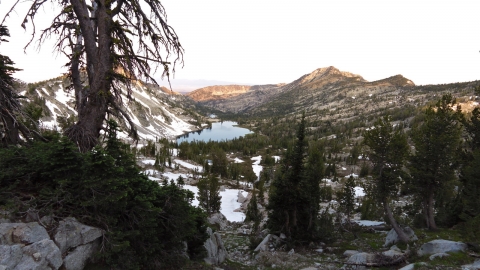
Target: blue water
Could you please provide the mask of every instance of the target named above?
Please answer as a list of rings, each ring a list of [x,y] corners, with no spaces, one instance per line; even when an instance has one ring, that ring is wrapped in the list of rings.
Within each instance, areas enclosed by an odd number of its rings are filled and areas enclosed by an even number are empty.
[[[204,142],[213,141],[226,141],[234,139],[252,133],[254,133],[245,128],[242,128],[235,126],[238,123],[230,121],[223,122],[212,123],[212,128],[194,132],[191,132],[177,138],[177,143],[179,144],[184,141],[190,142],[195,141],[206,141]]]

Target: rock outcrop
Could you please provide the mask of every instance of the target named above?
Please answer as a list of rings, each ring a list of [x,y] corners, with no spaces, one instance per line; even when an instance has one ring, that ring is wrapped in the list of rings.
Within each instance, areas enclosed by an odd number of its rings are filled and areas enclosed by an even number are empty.
[[[97,251],[103,234],[102,230],[82,224],[77,221],[73,218],[67,218],[59,223],[58,227],[54,231],[54,242],[50,237],[45,228],[37,222],[23,223],[0,223],[0,269],[9,269],[13,270],[28,269],[52,269],[79,270],[83,269],[87,263]]]
[[[438,240],[434,240],[429,242],[422,245],[418,251],[418,256],[429,255],[438,253],[459,252],[465,251],[467,248],[467,244],[460,242],[451,241],[447,240],[439,239]]]
[[[220,230],[225,230],[229,226],[229,222],[226,218],[221,212],[218,212],[213,214],[208,217],[207,218],[208,223],[213,224],[211,225],[216,225],[218,226]]]
[[[207,257],[204,259],[206,263],[215,265],[224,262],[225,260],[228,256],[228,254],[221,237],[217,232],[213,233],[211,228],[207,228],[207,233],[209,234],[210,238],[208,238],[204,244],[205,249],[206,247],[207,253]]]
[[[384,247],[387,247],[394,244],[398,243],[400,240],[398,236],[398,235],[394,229],[391,229],[387,235],[386,238],[385,242]],[[409,241],[417,241],[418,239],[413,230],[409,227],[406,227],[402,229],[406,235],[409,239]]]

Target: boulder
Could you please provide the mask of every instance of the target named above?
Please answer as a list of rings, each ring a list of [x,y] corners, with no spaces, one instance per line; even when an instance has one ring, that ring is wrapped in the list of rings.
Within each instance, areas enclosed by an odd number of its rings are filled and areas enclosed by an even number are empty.
[[[62,259],[61,253],[59,249],[52,240],[46,239],[34,243],[28,246],[24,246],[22,249],[23,255],[20,262],[12,269],[59,269],[63,262]]]
[[[219,264],[225,261],[225,260],[228,256],[228,254],[224,246],[221,236],[217,233],[213,233],[211,229],[212,228],[207,228],[207,233],[209,234],[210,238],[208,238],[204,244],[205,249],[206,247],[207,253],[207,257],[204,259],[206,263],[211,264]]]
[[[246,200],[247,199],[243,196],[242,191],[238,191],[237,200],[237,202],[242,203],[244,203]]]
[[[22,248],[25,246],[22,244],[16,244],[14,245],[0,245],[0,266],[5,266],[7,270],[8,269],[12,269],[21,261],[23,254]]]
[[[359,265],[366,264],[375,263],[376,261],[376,255],[374,254],[362,252],[358,253],[357,253],[349,257],[349,258],[347,261],[348,264],[356,265],[359,264]]]
[[[0,223],[0,245],[25,244],[29,244],[46,239],[50,239],[46,229],[36,222],[29,223]]]
[[[213,225],[218,225],[220,230],[225,230],[229,224],[229,222],[223,214],[219,212],[218,212],[209,216],[207,219],[208,222]]]
[[[457,242],[446,240],[440,239],[438,240],[434,240],[429,242],[422,245],[418,251],[418,256],[429,255],[438,253],[457,252],[463,251],[467,249],[467,244],[461,242]]]
[[[64,264],[65,270],[82,270],[90,259],[99,248],[99,241],[95,241],[86,244],[78,246],[64,258]]]
[[[343,254],[343,256],[348,258],[358,253],[360,253],[359,251],[355,250],[346,250]]]
[[[394,259],[404,255],[405,254],[401,252],[396,250],[391,250],[390,248],[390,250],[382,252],[382,256],[383,255],[392,259]]]
[[[365,265],[364,264],[374,263],[376,261],[376,257],[375,254],[365,253],[367,252],[360,252],[349,257],[346,263],[350,264],[350,265],[349,269],[353,269],[360,270],[366,269]]]
[[[394,245],[390,247],[390,250],[394,250],[400,252],[401,252],[400,248],[399,248],[395,245]]]
[[[85,225],[77,221],[75,218],[69,217],[59,222],[59,225],[54,236],[54,240],[58,247],[59,247],[62,254],[71,248],[72,248],[92,242],[99,238],[103,236],[103,231],[97,228]]]
[[[268,234],[262,241],[255,249],[254,252],[265,251],[269,250],[269,243],[271,242],[275,242],[274,245],[276,246],[280,241],[280,237],[277,236],[272,234]]]
[[[391,229],[387,235],[386,238],[385,242],[384,247],[387,247],[394,244],[398,243],[400,240],[398,237],[398,235],[394,229]],[[418,239],[414,232],[411,228],[407,226],[408,227],[403,228],[403,230],[409,239],[409,241],[417,241]]]
[[[478,259],[472,264],[466,265],[462,265],[462,269],[467,270],[480,270],[480,259]]]

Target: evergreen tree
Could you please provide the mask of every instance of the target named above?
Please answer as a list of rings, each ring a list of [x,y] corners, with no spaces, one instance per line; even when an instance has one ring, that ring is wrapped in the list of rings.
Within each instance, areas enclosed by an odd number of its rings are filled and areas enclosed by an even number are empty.
[[[306,147],[305,134],[305,115],[303,114],[297,133],[297,138],[294,147],[287,150],[286,157],[282,160],[281,168],[278,170],[270,189],[269,200],[267,208],[269,211],[269,217],[267,226],[272,232],[283,233],[289,238],[289,240],[298,244],[305,244],[318,238],[318,207],[320,193],[318,187],[321,178],[314,178],[315,173],[305,174],[304,157]],[[320,158],[314,160],[312,157],[308,162],[316,171],[319,176],[318,169],[314,164],[318,164],[315,160],[321,160],[321,155],[311,155]]]
[[[442,97],[434,106],[429,106],[425,111],[423,124],[419,127],[414,129],[412,133],[412,139],[415,149],[415,154],[411,156],[410,163],[410,169],[417,196],[421,201],[423,209],[422,209],[427,227],[433,230],[437,229],[435,218],[435,204],[440,205],[445,203],[445,198],[438,197],[451,181],[455,180],[455,171],[458,167],[458,157],[461,136],[460,113],[453,110],[452,108],[456,101],[448,94]]]
[[[374,179],[372,192],[374,192],[375,196],[370,196],[377,199],[383,206],[385,215],[402,242],[408,242],[408,238],[395,219],[389,204],[392,198],[395,198],[399,190],[400,178],[402,171],[408,152],[407,137],[399,130],[394,130],[388,115],[376,121],[373,128],[364,132],[364,144],[370,149],[369,157],[373,165],[373,173]]]
[[[245,221],[247,222],[251,221],[254,222],[253,232],[256,232],[260,223],[261,219],[261,215],[257,205],[257,197],[255,189],[253,189],[252,192],[252,197],[248,204],[247,209]]]
[[[464,126],[468,136],[467,142],[468,144],[468,148],[463,158],[464,165],[461,171],[460,178],[462,185],[458,200],[460,205],[456,206],[460,208],[455,212],[461,220],[468,221],[480,215],[480,135],[480,108],[476,108],[472,111],[472,115],[468,121],[464,121]]]
[[[22,122],[18,120],[20,116],[24,115],[18,97],[13,88],[14,82],[13,73],[20,70],[14,67],[14,62],[7,56],[0,54],[0,146],[14,145],[22,143],[20,136],[20,133],[24,138],[29,139],[30,135],[30,131]],[[8,42],[4,37],[10,36],[6,26],[0,25],[0,42]],[[22,117],[27,121],[28,117]]]
[[[59,219],[73,215],[85,224],[99,227],[105,231],[101,251],[98,255],[97,268],[102,269],[164,269],[179,268],[185,260],[185,243],[188,243],[188,254],[193,256],[200,251],[207,237],[205,214],[201,209],[190,205],[194,197],[193,193],[174,184],[160,185],[141,173],[134,157],[130,152],[130,146],[122,143],[116,137],[117,124],[108,120],[106,130],[107,136],[104,147],[97,146],[94,150],[87,153],[80,153],[77,146],[68,139],[57,134],[50,136],[48,142],[33,140],[31,144],[21,147],[0,148],[0,208],[6,205],[16,207],[19,212],[24,212],[29,209],[39,210],[39,216],[49,215]]]
[[[224,151],[220,148],[214,148],[211,153],[212,165],[210,169],[211,173],[219,175],[221,175],[221,177],[227,177],[228,171],[227,172],[228,160],[225,151]]]
[[[209,175],[200,179],[197,185],[198,189],[198,194],[197,198],[199,202],[200,207],[204,209],[208,214],[219,212],[221,208],[221,196],[219,195],[220,185],[218,178],[213,175]]]
[[[340,195],[340,206],[342,211],[346,216],[348,221],[350,221],[351,215],[354,209],[355,203],[355,183],[354,179],[351,175],[347,180]]]
[[[302,182],[302,189],[305,193],[306,197],[306,206],[305,210],[307,211],[308,221],[307,231],[315,232],[314,228],[318,219],[318,215],[320,208],[321,190],[320,183],[324,176],[324,169],[323,152],[320,146],[316,143],[312,142],[309,148],[309,153],[306,166],[305,167],[305,177]]]

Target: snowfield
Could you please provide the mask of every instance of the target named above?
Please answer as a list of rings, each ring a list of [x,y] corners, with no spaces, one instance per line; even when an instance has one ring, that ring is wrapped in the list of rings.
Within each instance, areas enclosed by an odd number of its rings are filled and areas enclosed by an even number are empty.
[[[262,157],[260,156],[255,156],[257,157],[253,157],[250,159],[256,161],[252,164],[252,168],[254,172],[257,176],[257,181],[260,177],[260,173],[263,169],[263,166],[259,165]]]
[[[222,196],[221,201],[221,208],[220,212],[226,217],[226,219],[232,222],[242,222],[245,218],[245,214],[241,212],[235,210],[240,208],[241,203],[237,202],[238,194],[240,190],[245,198],[249,193],[242,190],[236,189],[227,189],[220,192],[220,196]]]

